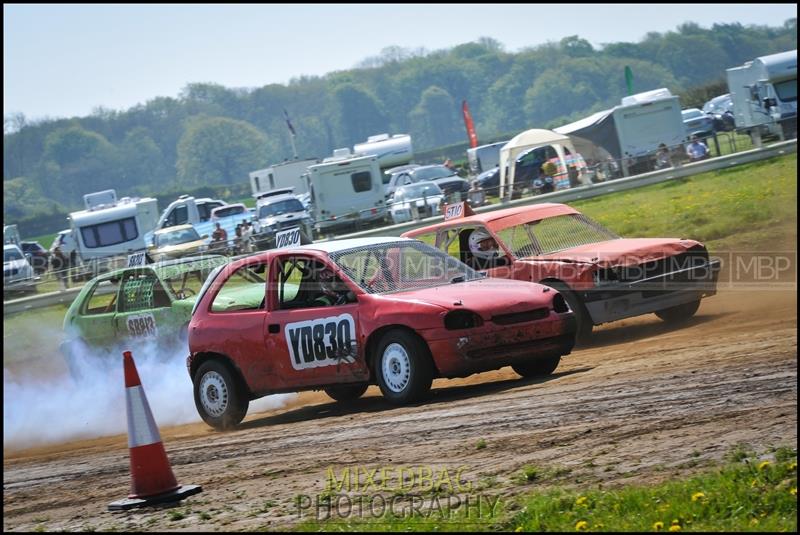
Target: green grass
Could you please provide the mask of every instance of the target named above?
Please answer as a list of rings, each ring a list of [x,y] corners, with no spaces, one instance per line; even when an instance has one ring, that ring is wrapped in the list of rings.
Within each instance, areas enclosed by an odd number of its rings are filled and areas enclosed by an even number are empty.
[[[480,531],[558,531],[563,532],[586,531],[643,531],[647,532],[712,531],[797,531],[797,474],[796,451],[781,447],[771,458],[748,456],[686,479],[670,480],[657,485],[632,485],[617,489],[595,490],[581,490],[559,487],[503,498],[494,510],[482,509],[479,517],[475,509],[469,517],[463,508],[454,510],[451,515],[442,515],[433,510],[419,514],[404,513],[373,518],[337,518],[333,521],[306,520],[296,528],[301,531],[339,529],[358,531],[417,531],[426,530],[449,531],[465,530]]]
[[[49,249],[58,233],[50,233],[52,234],[47,234],[39,236],[33,237],[28,238],[28,237],[23,238],[23,241],[38,241],[45,249]]]
[[[740,247],[757,247],[765,241],[793,242],[796,235],[797,205],[797,157],[795,153],[766,161],[748,164],[729,169],[700,174],[634,190],[571,203],[577,209],[624,237],[668,237],[689,238],[704,242],[711,251]]]

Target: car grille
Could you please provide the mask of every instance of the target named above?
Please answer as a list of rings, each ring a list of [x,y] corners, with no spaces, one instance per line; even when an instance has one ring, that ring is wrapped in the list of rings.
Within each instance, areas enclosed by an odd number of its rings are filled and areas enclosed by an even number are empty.
[[[539,308],[522,312],[492,316],[492,322],[502,325],[506,325],[537,320],[545,318],[549,315],[549,308]]]

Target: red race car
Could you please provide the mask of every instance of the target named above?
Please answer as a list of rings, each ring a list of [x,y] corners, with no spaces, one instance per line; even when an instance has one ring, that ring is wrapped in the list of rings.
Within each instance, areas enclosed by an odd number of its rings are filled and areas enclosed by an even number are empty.
[[[689,319],[699,308],[701,297],[715,295],[720,262],[710,258],[703,244],[690,239],[662,238],[624,239],[567,205],[546,203],[473,214],[462,203],[445,207],[445,222],[406,232],[403,236],[416,238],[431,244],[492,277],[531,281],[551,286],[562,294],[575,314],[577,323],[577,342],[583,342],[589,338],[594,325],[653,312],[668,323]]]
[[[229,263],[210,274],[197,299],[189,327],[189,356],[186,363],[194,386],[195,403],[201,417],[215,429],[235,427],[244,418],[250,400],[275,393],[322,389],[335,400],[345,401],[361,397],[369,384],[378,384],[385,399],[401,405],[421,398],[429,391],[433,377],[459,377],[511,365],[516,372],[526,377],[550,375],[574,345],[575,317],[560,294],[551,288],[529,282],[492,280],[422,241],[401,238],[369,238],[327,242],[280,250],[271,250]]]

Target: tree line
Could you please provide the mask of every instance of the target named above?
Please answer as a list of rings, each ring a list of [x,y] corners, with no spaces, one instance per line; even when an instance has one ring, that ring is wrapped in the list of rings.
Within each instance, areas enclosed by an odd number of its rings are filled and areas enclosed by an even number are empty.
[[[351,147],[377,133],[410,133],[417,153],[467,140],[461,113],[461,101],[467,100],[481,143],[512,136],[530,127],[554,128],[617,104],[626,93],[624,68],[632,67],[635,92],[664,87],[681,96],[683,107],[701,106],[708,91],[697,91],[699,85],[724,90],[725,69],[756,57],[797,48],[796,17],[776,27],[718,23],[707,29],[688,22],[667,33],[650,32],[639,42],[609,43],[597,48],[577,35],[510,53],[496,39],[486,38],[438,51],[389,47],[348,70],[292,79],[288,84],[271,84],[256,88],[227,88],[215,83],[189,83],[176,98],[158,97],[121,112],[99,108],[86,117],[29,121],[21,113],[4,116],[4,221],[23,223],[52,213],[66,213],[82,206],[82,194],[114,187],[120,196],[156,195],[179,190],[191,191],[210,186],[235,187],[247,182],[249,172],[293,157],[285,109],[296,133],[296,146],[299,157],[323,157],[340,147]]]

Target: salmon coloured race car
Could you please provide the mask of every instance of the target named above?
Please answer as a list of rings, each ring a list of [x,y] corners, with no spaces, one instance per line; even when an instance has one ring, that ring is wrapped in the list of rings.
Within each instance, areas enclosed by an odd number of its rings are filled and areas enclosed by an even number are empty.
[[[690,318],[698,309],[702,298],[715,294],[720,265],[719,260],[709,258],[708,251],[702,243],[689,239],[665,238],[622,238],[574,209],[564,204],[544,203],[474,214],[461,203],[446,207],[444,222],[409,231],[402,234],[428,243],[492,277],[536,282],[558,289],[576,315],[578,343],[588,340],[594,325],[653,312],[665,322],[679,322]]]
[[[245,416],[250,400],[275,393],[322,389],[335,400],[344,401],[359,398],[370,384],[377,384],[386,400],[399,405],[420,399],[429,391],[433,377],[459,377],[511,365],[516,372],[526,377],[550,375],[574,345],[575,318],[560,294],[551,288],[529,282],[492,280],[421,241],[401,238],[366,238],[325,242],[288,249],[271,250],[235,261],[212,272],[201,289],[189,327],[188,372],[193,382],[196,407],[203,420],[216,429],[235,427]]]

